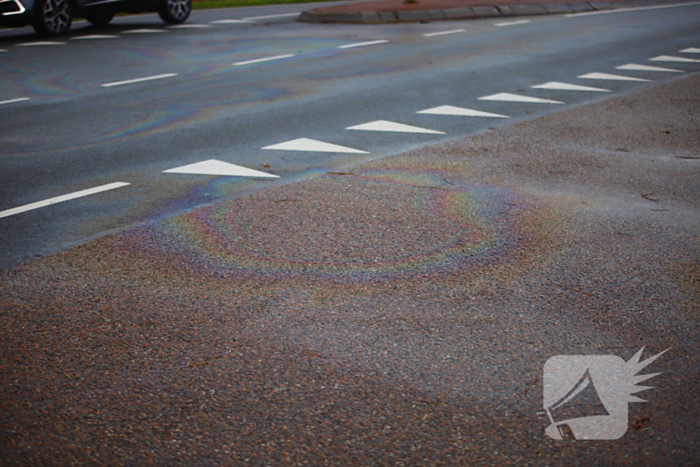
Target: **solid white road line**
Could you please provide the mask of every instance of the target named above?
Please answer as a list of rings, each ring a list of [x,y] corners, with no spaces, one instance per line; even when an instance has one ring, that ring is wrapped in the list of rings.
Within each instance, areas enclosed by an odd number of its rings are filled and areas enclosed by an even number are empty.
[[[259,16],[242,18],[245,20],[249,20],[252,21],[264,19],[271,19],[287,17],[298,16],[302,13],[298,12],[297,12],[295,13],[279,14],[273,15]]]
[[[663,55],[649,59],[651,61],[673,62],[686,63],[700,63],[700,60],[696,59],[692,59],[683,57],[679,57]]]
[[[557,104],[564,104],[564,102],[527,96],[519,95],[508,93],[499,93],[497,94],[491,95],[478,98],[478,100],[499,101],[509,102],[530,103]]]
[[[0,212],[0,218],[8,217],[14,215],[70,200],[115,189],[129,185],[129,183],[119,182],[109,184],[68,194],[29,204]]]
[[[119,38],[119,36],[115,35],[85,35],[87,36],[83,36],[73,37],[69,39],[72,40],[93,40],[106,39],[110,39]]]
[[[233,63],[234,66],[240,66],[245,65],[265,62],[293,57],[296,55],[292,54],[285,54],[287,55],[282,55],[251,60]]]
[[[168,73],[170,74],[165,74],[146,77],[122,81],[106,83],[99,86],[103,87],[110,87],[130,84],[161,79],[174,77],[179,75],[176,73]]]
[[[18,98],[2,101],[0,101],[0,105],[2,105],[20,102],[26,101],[30,100],[30,98],[22,97],[23,98]]]
[[[467,31],[464,29],[457,29],[455,30],[443,31],[423,34],[424,37],[432,37],[451,34],[461,33]]]
[[[364,151],[324,142],[306,138],[297,139],[269,146],[264,147],[261,149],[278,150],[304,151],[317,152],[345,153],[364,154],[369,154],[369,152]]]
[[[516,21],[504,22],[496,23],[493,25],[498,27],[515,25],[528,23],[531,21],[529,20],[518,20]]]
[[[409,133],[432,134],[445,134],[444,132],[427,129],[383,120],[375,121],[345,128],[348,130],[361,130],[368,131],[391,132]]]
[[[61,45],[65,45],[67,43],[62,42],[42,41],[38,41],[40,42],[36,42],[26,43],[16,44],[16,46],[21,47],[45,46]]]
[[[450,116],[464,116],[475,117],[498,118],[510,118],[510,117],[503,115],[458,107],[447,105],[441,106],[417,112],[419,114],[443,115]]]
[[[222,176],[237,176],[263,178],[279,178],[279,176],[259,171],[217,160],[209,160],[163,171],[164,173],[192,174]]]
[[[616,67],[616,69],[622,70],[635,71],[641,71],[662,72],[676,72],[683,73],[686,71],[681,70],[666,68],[645,65],[633,64],[628,64]]]
[[[537,89],[555,90],[572,91],[580,91],[603,92],[611,92],[610,90],[599,88],[590,87],[558,82],[549,82],[543,84],[532,86],[532,88]]]
[[[630,77],[626,76],[603,73],[594,72],[583,75],[578,76],[579,79],[594,79],[601,80],[624,81],[628,81],[647,82],[651,80],[639,78]]]
[[[353,43],[344,45],[337,47],[340,49],[348,49],[357,47],[361,47],[387,43],[390,41],[386,40],[376,40],[374,41],[369,41],[365,42]]]

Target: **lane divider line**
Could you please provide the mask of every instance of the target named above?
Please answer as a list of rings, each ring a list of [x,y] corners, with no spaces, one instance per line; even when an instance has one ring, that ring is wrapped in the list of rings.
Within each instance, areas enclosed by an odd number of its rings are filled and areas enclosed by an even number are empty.
[[[134,79],[107,83],[99,85],[106,88],[110,87],[130,84],[161,79],[163,79],[178,76],[178,73],[168,73],[170,74],[165,74],[152,76],[141,78]]]
[[[249,17],[243,18],[243,20],[256,21],[254,20],[269,19],[280,18],[287,17],[298,16],[302,13],[297,12],[297,13],[278,14],[274,15],[259,16]]]
[[[524,24],[531,22],[530,20],[519,20],[515,21],[503,22],[496,23],[493,25],[499,27],[515,25]]]
[[[455,30],[443,31],[423,34],[424,37],[432,37],[451,34],[461,33],[467,31],[464,29],[457,29]]]
[[[26,101],[30,100],[30,98],[24,97],[20,98],[18,98],[2,101],[0,101],[0,105],[10,104],[20,102]]]
[[[382,44],[390,42],[387,40],[376,40],[374,41],[369,41],[365,42],[353,43],[344,45],[337,47],[340,49],[348,49],[352,48],[368,46]]]
[[[222,20],[212,21],[211,24],[238,24],[245,23],[249,24],[254,22],[253,20],[237,19],[224,19],[226,20]]]
[[[252,64],[265,62],[283,59],[292,57],[296,56],[293,54],[285,54],[287,55],[282,55],[262,58],[244,61],[233,63],[234,66],[239,66]]]
[[[79,36],[70,38],[70,40],[89,40],[108,39],[115,39],[120,37],[117,35],[104,35],[94,34],[96,35],[91,35]]]
[[[130,185],[130,183],[120,182],[113,183],[64,195],[14,208],[8,210],[0,211],[0,218],[8,217],[14,215],[55,204],[95,194],[119,188]]]
[[[43,46],[64,45],[67,43],[63,42],[41,41],[37,42],[26,43],[16,44],[17,47],[26,47]]]

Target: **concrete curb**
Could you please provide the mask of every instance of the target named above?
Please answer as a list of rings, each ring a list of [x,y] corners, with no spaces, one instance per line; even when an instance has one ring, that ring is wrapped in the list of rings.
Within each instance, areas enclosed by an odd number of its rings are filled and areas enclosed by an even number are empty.
[[[492,17],[505,17],[577,13],[584,12],[655,6],[688,4],[694,2],[670,0],[632,0],[618,2],[596,1],[570,3],[518,5],[464,7],[438,10],[411,10],[391,12],[372,12],[326,13],[309,10],[302,13],[297,21],[317,23],[342,23],[373,24],[399,22],[426,22],[438,20],[468,19]]]

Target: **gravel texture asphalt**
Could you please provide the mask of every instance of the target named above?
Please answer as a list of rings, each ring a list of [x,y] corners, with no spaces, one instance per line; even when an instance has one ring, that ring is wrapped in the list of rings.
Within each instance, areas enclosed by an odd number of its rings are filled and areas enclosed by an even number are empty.
[[[304,181],[230,199],[121,233],[0,272],[0,465],[698,465],[700,461],[700,274],[698,248],[700,192],[700,75],[696,74],[666,84],[582,106]],[[641,395],[650,403],[630,403],[629,431],[618,441],[554,441],[543,433],[549,422],[542,415],[542,368],[550,356],[614,354],[628,360],[643,346],[647,356],[671,349],[644,372],[661,372]]]

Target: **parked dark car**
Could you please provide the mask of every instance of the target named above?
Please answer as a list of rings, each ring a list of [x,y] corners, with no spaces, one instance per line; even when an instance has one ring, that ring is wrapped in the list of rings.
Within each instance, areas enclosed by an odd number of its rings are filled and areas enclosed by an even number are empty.
[[[157,12],[164,21],[170,24],[178,24],[186,21],[192,10],[192,0],[0,0],[0,27],[21,27],[31,24],[40,35],[47,36],[57,36],[66,33],[75,17],[83,17],[95,25],[107,25],[117,13],[128,13]]]

